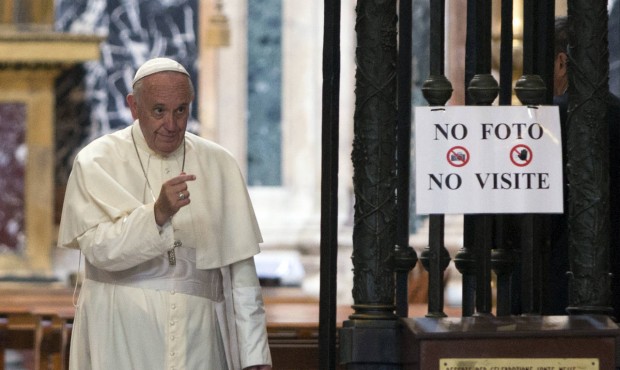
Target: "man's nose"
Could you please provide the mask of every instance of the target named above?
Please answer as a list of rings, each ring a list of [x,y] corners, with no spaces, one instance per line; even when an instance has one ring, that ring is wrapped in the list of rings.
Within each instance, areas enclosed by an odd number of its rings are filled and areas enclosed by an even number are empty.
[[[175,120],[174,116],[171,114],[166,114],[163,119],[164,127],[169,131],[174,131],[176,127]]]

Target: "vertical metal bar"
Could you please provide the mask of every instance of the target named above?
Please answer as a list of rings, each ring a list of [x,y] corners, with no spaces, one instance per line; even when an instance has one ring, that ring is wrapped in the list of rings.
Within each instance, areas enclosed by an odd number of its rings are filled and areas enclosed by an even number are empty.
[[[521,239],[520,243],[521,253],[521,270],[520,274],[521,282],[521,312],[524,314],[532,314],[536,313],[536,291],[534,261],[535,260],[534,231],[533,219],[532,215],[522,215],[520,223],[521,227]],[[530,78],[534,75],[535,41],[534,35],[535,31],[535,14],[536,10],[535,3],[536,0],[524,0],[523,5],[523,74],[524,78]],[[523,104],[531,104],[535,102],[531,101]]]
[[[491,25],[492,5],[490,0],[477,0],[475,10],[475,16],[476,52],[475,74],[469,84],[468,89],[474,103],[478,105],[491,105],[497,96],[500,88],[491,73]],[[467,228],[463,231],[470,236],[466,240],[475,242],[469,249],[473,249],[476,262],[476,309],[478,315],[491,314],[492,305],[491,278],[491,259],[493,220],[490,215],[465,215],[466,219],[473,218],[472,223],[466,222]]]
[[[520,272],[521,286],[521,312],[527,314],[535,314],[541,312],[542,273],[541,255],[543,244],[546,220],[543,216],[529,214],[520,216],[521,238],[520,242],[521,254],[521,268]],[[525,105],[539,105],[544,103],[546,90],[544,82],[538,73],[542,64],[538,62],[538,58],[545,59],[537,54],[543,49],[544,45],[539,42],[543,37],[540,32],[544,30],[538,17],[540,3],[530,0],[525,0],[523,11],[524,16],[523,75],[517,82],[515,88],[519,100]]]
[[[568,107],[567,132],[568,182],[570,186],[569,209],[569,258],[570,262],[569,285],[569,303],[568,312],[572,314],[611,314],[611,289],[609,239],[610,222],[609,215],[609,160],[607,106],[609,92],[608,31],[607,1],[569,0],[568,5],[569,55],[568,72]]]
[[[479,267],[477,271],[476,290],[476,315],[482,315],[491,314],[492,310],[491,269],[491,253],[493,234],[493,216],[489,215],[478,215],[476,220],[477,226],[477,246],[476,251]]]
[[[477,17],[477,12],[476,12],[478,0],[467,0],[467,9],[466,40],[465,74],[464,85],[465,91],[468,91],[468,87],[470,82],[476,73],[477,53],[478,48],[477,32],[478,28],[476,27]],[[471,95],[468,92],[465,96],[465,101],[466,105],[471,105],[473,104]]]
[[[511,278],[511,274],[514,268],[513,253],[512,249],[507,246],[514,236],[509,225],[513,218],[509,215],[495,215],[494,220],[495,229],[494,238],[494,242],[495,248],[492,252],[492,265],[497,277],[497,316],[504,316],[509,315],[511,310],[511,295],[510,290]],[[499,105],[511,105],[512,101],[512,87],[513,63],[512,56],[513,32],[512,28],[513,18],[513,0],[502,0],[501,7],[500,82],[500,88]]]
[[[553,64],[554,56],[554,36],[555,14],[555,0],[548,0],[537,3],[538,8],[536,12],[538,22],[537,31],[538,56],[536,64],[536,71],[541,77],[547,89],[546,90],[545,98],[542,104],[552,104],[553,100],[553,78],[554,68]]]
[[[510,215],[495,215],[495,225],[494,244],[496,248],[492,250],[492,267],[496,274],[497,278],[497,299],[496,310],[497,316],[507,316],[511,314],[511,273],[513,272],[515,263],[513,250],[511,247],[511,240],[515,234],[510,226],[514,218]]]
[[[444,244],[444,239],[445,219],[444,215],[435,214],[430,216],[429,235],[429,242],[428,255],[425,254],[423,261],[429,273],[428,313],[426,317],[445,317],[444,308],[444,292],[443,275],[450,259]]]
[[[320,296],[319,319],[319,369],[336,369],[336,296],[337,266],[338,200],[337,196],[338,192],[339,112],[340,48],[340,0],[325,0],[324,5],[323,75],[322,100],[323,104],[322,113],[322,152],[321,183],[321,222],[320,259]]]
[[[490,0],[477,0],[478,4],[476,10],[478,15],[477,24],[479,27],[479,32],[477,32],[478,40],[479,40],[478,53],[479,57],[476,61],[476,74],[491,74],[491,38],[492,4]]]
[[[520,276],[521,278],[521,312],[524,314],[532,314],[536,313],[536,295],[535,272],[533,267],[534,251],[534,231],[533,218],[531,214],[521,216],[521,240],[520,244],[522,261],[520,266],[522,267]]]
[[[548,303],[553,301],[558,304],[558,299],[552,299],[558,296],[558,287],[553,283],[560,279],[564,281],[567,268],[561,272],[561,276],[557,276],[559,268],[552,268],[552,266],[561,266],[557,255],[567,256],[568,245],[552,239],[555,235],[554,231],[556,223],[562,222],[565,231],[567,219],[565,215],[540,215],[543,227],[539,227],[541,261],[550,261],[553,257],[556,261],[542,265],[541,272],[540,303],[542,315],[554,312],[552,308],[560,306]],[[541,52],[537,64],[537,70],[544,84],[547,88],[542,104],[552,105],[554,96],[554,70],[555,48],[555,0],[550,0],[539,4],[538,18],[539,22],[538,38]],[[564,285],[564,291],[561,297],[566,297],[568,286]],[[566,267],[569,263],[566,258],[561,265]],[[565,132],[562,132],[562,142],[565,143]],[[564,249],[563,254],[557,251],[558,247]],[[567,301],[561,306],[565,309]],[[567,153],[563,148],[563,157]],[[568,195],[564,193],[565,200]],[[563,211],[568,213],[568,208]]]
[[[443,276],[450,260],[450,256],[444,245],[444,236],[445,218],[443,214],[434,214],[429,217],[429,245],[422,253],[420,259],[424,267],[429,273],[428,311],[427,316],[432,317],[445,317],[444,309],[444,289]],[[430,5],[431,18],[430,25],[430,75],[423,85],[424,96],[431,105],[445,105],[452,93],[452,86],[444,75],[445,21],[445,0],[431,0]]]
[[[411,100],[412,62],[412,0],[400,0],[399,5],[399,21],[398,25],[399,33],[398,56],[398,111],[397,134],[397,186],[396,209],[397,214],[396,231],[395,269],[396,277],[396,314],[401,317],[408,317],[408,275],[417,262],[417,257],[414,249],[409,246],[409,218],[411,138]]]
[[[535,4],[535,0],[524,0],[523,5],[523,75],[530,75],[534,73],[535,44],[534,34],[535,20],[535,13],[536,9]]]
[[[474,242],[473,237],[475,234],[474,227],[475,225],[473,216],[465,215],[464,218],[464,235],[463,246],[456,255],[454,260],[456,268],[462,275],[462,316],[467,317],[472,316],[475,312],[476,270],[476,261],[473,250]]]
[[[430,75],[444,75],[445,30],[445,0],[438,1],[432,0],[430,2],[430,9],[431,17],[430,26],[431,30],[430,35]]]
[[[459,250],[454,259],[456,268],[462,275],[462,316],[467,317],[472,316],[475,312],[476,272],[477,267],[474,252],[474,247],[475,241],[473,237],[475,234],[475,229],[474,216],[464,215],[464,234],[463,247]]]
[[[553,0],[542,2],[536,2],[533,16],[534,20],[534,40],[535,44],[534,73],[540,85],[544,87],[537,98],[540,105],[552,102],[552,90],[551,85],[545,85],[545,81],[551,81],[553,72],[554,39],[553,41],[554,17],[555,9]],[[543,274],[543,261],[542,256],[548,242],[550,219],[549,215],[539,214],[531,215],[533,243],[533,247],[532,260],[534,284],[533,289],[533,303],[534,313],[542,314]]]
[[[477,266],[474,253],[475,245],[474,216],[464,215],[464,225],[463,246],[455,256],[455,266],[462,275],[462,316],[466,317],[471,316],[475,313],[476,272]],[[468,85],[476,73],[478,40],[476,35],[478,30],[476,26],[477,18],[477,1],[473,0],[467,0],[467,18],[465,72],[465,89],[468,90]],[[466,105],[474,104],[471,94],[466,94]]]
[[[501,38],[500,51],[500,88],[499,105],[511,105],[512,97],[513,60],[512,58],[513,48],[513,31],[512,27],[513,19],[513,0],[502,0],[501,5]]]

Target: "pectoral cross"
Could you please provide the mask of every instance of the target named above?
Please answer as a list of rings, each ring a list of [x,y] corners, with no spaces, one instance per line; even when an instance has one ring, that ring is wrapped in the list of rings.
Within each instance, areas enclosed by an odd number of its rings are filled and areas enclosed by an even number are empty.
[[[176,240],[173,245],[173,248],[169,250],[168,249],[167,255],[168,253],[169,264],[172,266],[176,265],[176,259],[175,248],[180,247],[182,244],[182,242],[178,240]]]

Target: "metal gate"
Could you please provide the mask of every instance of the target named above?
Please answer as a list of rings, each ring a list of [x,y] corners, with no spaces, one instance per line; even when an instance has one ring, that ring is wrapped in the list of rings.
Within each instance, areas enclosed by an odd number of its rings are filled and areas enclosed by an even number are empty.
[[[335,322],[335,265],[337,251],[338,101],[340,0],[325,0],[324,51],[323,52],[323,166],[322,166],[320,369],[333,369],[338,361],[337,346],[345,347],[344,361],[349,368],[398,369],[398,318],[407,316],[407,274],[419,259],[409,242],[409,177],[411,141],[411,0],[357,0],[356,101],[352,161],[354,166],[355,225],[353,230],[354,312],[338,333]],[[607,1],[568,0],[568,114],[563,128],[565,179],[570,186],[564,218],[555,221],[550,215],[464,215],[464,247],[453,257],[444,246],[444,214],[430,215],[429,244],[418,257],[429,274],[428,317],[444,317],[443,274],[452,258],[463,279],[462,315],[546,314],[554,241],[552,226],[559,221],[569,232],[565,245],[568,261],[567,314],[612,314],[612,278],[610,274],[609,129],[607,120],[609,62],[607,45]],[[498,82],[491,73],[491,0],[467,1],[467,41],[465,59],[466,105],[512,104],[512,1],[501,0],[501,46]],[[523,74],[513,89],[522,105],[553,104],[554,1],[524,0]],[[429,106],[445,106],[454,88],[444,74],[445,0],[430,0],[430,71],[422,89]],[[365,361],[366,355],[385,359],[369,366]],[[493,271],[496,277],[496,302],[493,302]]]

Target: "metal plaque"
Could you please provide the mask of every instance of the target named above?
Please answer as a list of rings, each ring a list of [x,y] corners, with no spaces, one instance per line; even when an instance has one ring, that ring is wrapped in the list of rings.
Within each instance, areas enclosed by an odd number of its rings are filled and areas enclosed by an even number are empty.
[[[599,358],[444,358],[439,360],[439,370],[599,370]]]

